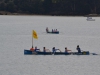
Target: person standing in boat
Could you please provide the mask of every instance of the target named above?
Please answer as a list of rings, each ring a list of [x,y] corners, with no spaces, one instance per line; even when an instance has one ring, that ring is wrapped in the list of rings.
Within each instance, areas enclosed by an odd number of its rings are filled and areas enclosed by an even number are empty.
[[[49,32],[48,27],[46,28],[46,32]]]
[[[81,49],[80,48],[78,44],[76,50],[78,50],[78,53],[81,53]]]
[[[68,50],[66,46],[65,49],[65,53],[68,54],[70,53],[68,52],[72,50]]]
[[[54,53],[58,50],[60,49],[55,49],[55,47],[53,47],[52,50],[53,54]]]

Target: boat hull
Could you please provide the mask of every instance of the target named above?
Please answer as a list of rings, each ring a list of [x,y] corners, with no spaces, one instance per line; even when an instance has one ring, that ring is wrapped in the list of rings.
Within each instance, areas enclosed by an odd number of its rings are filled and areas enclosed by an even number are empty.
[[[34,53],[32,51],[28,50],[24,50],[24,54],[28,55],[32,55]]]
[[[33,52],[29,50],[24,50],[24,55],[89,55],[90,54],[89,51],[85,51],[80,53],[76,52],[67,53],[65,52],[54,52],[56,53],[50,52]]]
[[[37,55],[52,55],[52,52],[37,52]]]
[[[89,51],[85,51],[80,53],[76,52],[67,53],[65,52],[55,52],[54,55],[89,55],[90,54]]]
[[[95,21],[95,19],[87,19],[87,21]]]
[[[90,21],[94,21],[96,20],[91,18],[93,17],[87,17],[87,19],[85,20]]]
[[[48,32],[46,33],[55,34],[59,34],[59,31],[55,32]]]

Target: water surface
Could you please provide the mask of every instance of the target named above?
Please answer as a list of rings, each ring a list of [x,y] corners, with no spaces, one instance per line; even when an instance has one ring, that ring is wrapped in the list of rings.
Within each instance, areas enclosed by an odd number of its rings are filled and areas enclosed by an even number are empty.
[[[7,16],[1,15],[0,18],[0,75],[44,75],[99,75],[100,73],[100,63],[99,65],[100,59],[100,55],[85,55],[81,56],[75,55],[66,55],[68,56],[62,55],[55,55],[57,56],[51,55],[46,56],[41,55],[37,56],[38,55],[24,55],[24,49],[30,49],[32,45],[32,30],[36,30],[37,33],[39,38],[37,39],[39,40],[34,39],[33,42],[34,42],[34,46],[36,46],[42,50],[44,46],[48,49],[52,50],[52,47],[54,47],[58,48],[63,51],[65,47],[73,51],[76,51],[76,46],[79,45],[80,45],[81,49],[85,51],[89,51],[92,53],[96,53],[100,54],[100,18],[98,17],[93,17],[97,20],[95,21],[86,21],[86,17],[70,17],[64,16],[66,17],[60,16]],[[46,26],[47,28],[48,26],[49,30],[55,29],[59,30],[60,34],[47,34],[45,30]]]

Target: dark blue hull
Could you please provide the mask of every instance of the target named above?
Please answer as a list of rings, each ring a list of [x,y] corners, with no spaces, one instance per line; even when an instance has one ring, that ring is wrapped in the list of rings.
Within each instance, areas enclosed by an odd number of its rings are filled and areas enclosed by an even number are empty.
[[[32,51],[28,50],[24,50],[24,54],[28,55],[32,55],[34,53]]]
[[[59,31],[55,32],[46,32],[48,33],[55,34],[59,34]]]
[[[37,55],[52,55],[52,52],[37,52]]]
[[[76,52],[67,53],[65,52],[54,52],[56,53],[50,52],[33,52],[29,50],[24,50],[24,54],[27,55],[89,55],[90,54],[89,51],[85,51],[80,53]]]
[[[89,55],[90,54],[89,51],[84,51],[86,52],[77,53],[79,52],[73,52],[69,53],[63,52],[55,52],[54,55]]]

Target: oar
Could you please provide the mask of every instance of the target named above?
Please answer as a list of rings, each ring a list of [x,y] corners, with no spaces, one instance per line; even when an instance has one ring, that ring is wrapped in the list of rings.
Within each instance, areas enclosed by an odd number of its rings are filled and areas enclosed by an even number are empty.
[[[52,55],[52,52],[48,49],[45,50],[49,50],[47,51],[51,52]]]
[[[82,49],[81,51],[83,51]]]
[[[89,54],[96,55],[100,55],[100,54],[93,53],[89,53]],[[85,52],[82,50],[81,50],[81,51]]]
[[[96,55],[100,55],[100,54],[92,53],[89,54]]]
[[[48,48],[47,50],[50,52],[51,52]]]
[[[62,52],[60,49],[58,50],[61,52]]]

